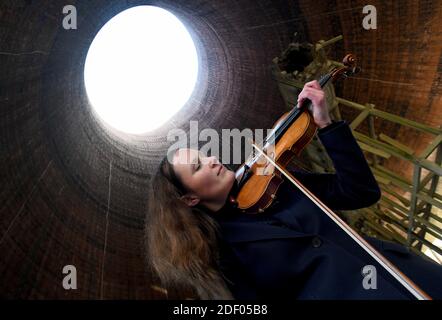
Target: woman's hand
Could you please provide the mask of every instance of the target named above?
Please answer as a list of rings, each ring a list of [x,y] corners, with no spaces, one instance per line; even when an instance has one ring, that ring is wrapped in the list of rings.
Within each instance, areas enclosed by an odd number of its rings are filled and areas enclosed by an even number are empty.
[[[314,121],[319,128],[323,128],[327,126],[332,123],[329,113],[324,91],[323,91],[318,82],[319,81],[314,80],[305,84],[305,85],[298,97],[298,106],[301,106],[306,99],[309,99],[312,103],[312,113]]]

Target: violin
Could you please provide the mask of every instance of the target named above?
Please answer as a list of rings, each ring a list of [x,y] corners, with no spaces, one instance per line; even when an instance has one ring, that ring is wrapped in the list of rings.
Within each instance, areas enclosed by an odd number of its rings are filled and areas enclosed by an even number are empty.
[[[272,203],[275,200],[278,189],[284,180],[280,172],[274,170],[274,167],[263,155],[259,154],[251,157],[243,164],[239,168],[235,173],[238,193],[230,196],[229,201],[243,212],[253,214],[264,212]],[[299,155],[302,151],[311,141],[317,131],[317,127],[311,114],[312,103],[307,99],[301,106],[297,105],[290,111],[281,116],[276,122],[272,128],[271,132],[267,135],[263,142],[263,150],[280,165],[284,167],[290,163],[294,157]],[[343,67],[335,67],[330,72],[319,79],[319,83],[322,88],[331,81],[335,81],[343,77],[347,77],[360,71],[356,66],[356,60],[353,54],[347,54],[343,60]]]
[[[252,147],[258,151],[258,155],[253,155],[234,173],[238,184],[235,193],[229,196],[229,201],[245,213],[255,214],[264,212],[273,202],[279,187],[285,178],[293,184],[301,191],[335,223],[415,297],[420,300],[431,300],[431,297],[420,288],[348,225],[335,213],[297,180],[285,167],[293,158],[298,155],[311,140],[316,133],[317,128],[310,113],[311,101],[304,101],[303,106],[298,105],[289,112],[283,115],[275,124],[271,131],[264,140],[262,149],[253,143]],[[343,67],[335,68],[318,81],[322,89],[328,82],[357,73],[360,69],[356,67],[356,59],[351,53],[343,58]]]

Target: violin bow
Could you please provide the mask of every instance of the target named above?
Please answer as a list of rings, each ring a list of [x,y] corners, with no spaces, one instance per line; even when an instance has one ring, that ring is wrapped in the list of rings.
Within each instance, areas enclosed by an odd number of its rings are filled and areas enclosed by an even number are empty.
[[[361,236],[345,223],[342,219],[305,187],[289,172],[284,168],[280,167],[274,160],[253,143],[250,144],[260,153],[292,183],[299,189],[345,232],[360,246],[378,262],[382,266],[413,295],[419,300],[432,300],[432,298],[421,289],[410,279],[397,268],[384,256],[374,248]]]

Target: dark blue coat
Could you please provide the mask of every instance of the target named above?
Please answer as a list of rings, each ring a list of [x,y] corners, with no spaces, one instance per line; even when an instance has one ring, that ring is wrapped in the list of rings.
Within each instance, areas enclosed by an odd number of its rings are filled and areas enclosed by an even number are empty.
[[[362,249],[332,221],[294,186],[284,182],[277,195],[278,200],[266,214],[251,215],[241,213],[227,205],[214,214],[221,227],[223,238],[221,249],[221,268],[236,299],[280,298],[289,299],[415,299],[412,295],[405,289],[367,253]],[[298,179],[332,209],[339,210],[357,209],[371,205],[380,199],[380,190],[357,143],[354,138],[348,125],[341,121],[319,131],[318,135],[335,167],[336,174],[316,174],[293,172]],[[370,238],[365,238],[394,264],[433,298],[442,298],[442,266],[408,252],[407,248],[397,244]],[[373,265],[376,269],[376,289],[364,289],[362,269],[367,265]]]

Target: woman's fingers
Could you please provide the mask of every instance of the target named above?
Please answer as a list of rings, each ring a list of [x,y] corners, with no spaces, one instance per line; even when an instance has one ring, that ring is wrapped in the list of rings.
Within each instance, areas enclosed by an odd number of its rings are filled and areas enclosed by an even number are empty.
[[[311,100],[314,105],[318,105],[323,103],[324,97],[324,92],[321,90],[316,89],[311,87],[304,87],[304,88],[301,92],[298,97],[298,106],[301,106],[304,102],[307,99]]]
[[[325,98],[325,94],[317,81],[307,82],[298,97],[298,107],[301,107],[305,102],[308,98],[312,103],[312,113],[315,123],[321,128],[327,126],[331,121],[327,105]]]
[[[305,85],[305,87],[309,87],[317,89],[322,90],[322,89],[318,81],[316,80],[312,80],[314,81],[307,82]]]

